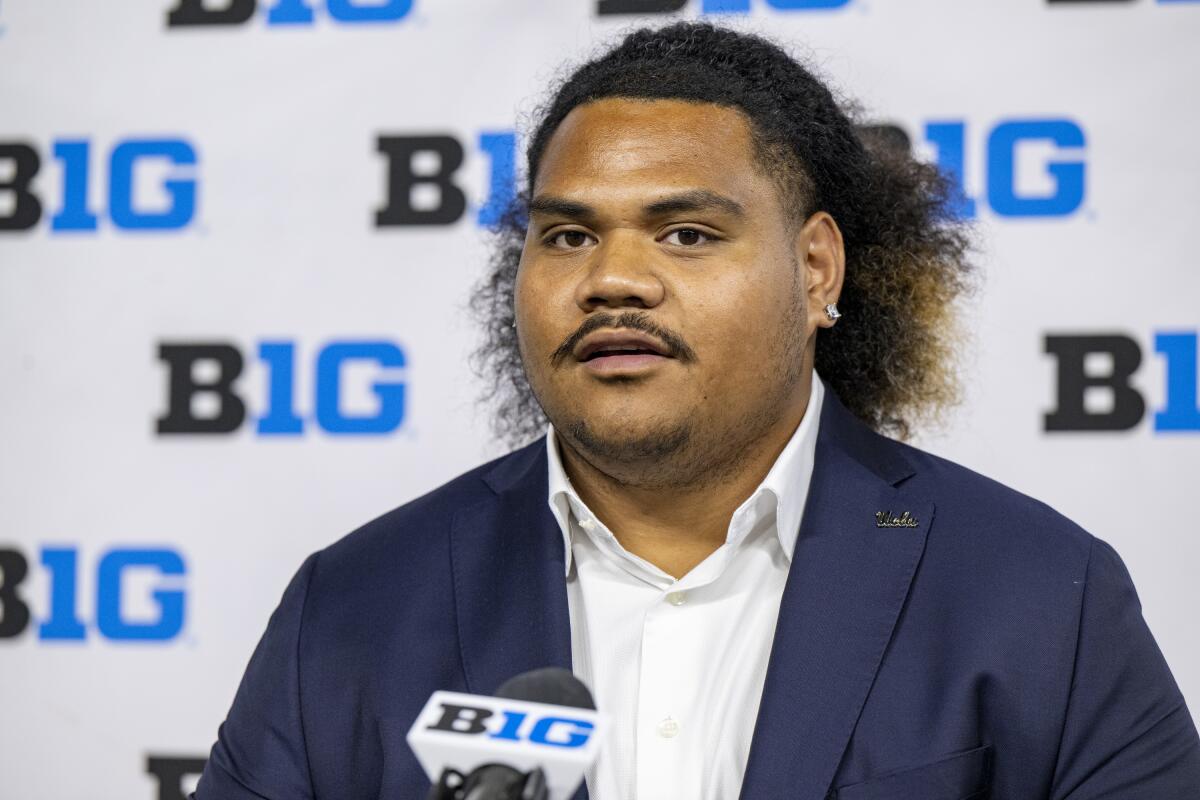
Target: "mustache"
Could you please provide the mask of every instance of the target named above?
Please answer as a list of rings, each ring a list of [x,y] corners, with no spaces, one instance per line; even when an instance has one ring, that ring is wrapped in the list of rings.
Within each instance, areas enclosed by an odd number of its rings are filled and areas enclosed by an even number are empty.
[[[667,347],[668,355],[685,362],[696,361],[695,351],[678,334],[654,322],[646,312],[627,311],[620,314],[599,313],[588,317],[550,356],[551,365],[558,366],[572,356],[580,341],[588,335],[598,330],[608,328],[622,328],[639,331],[656,337]]]

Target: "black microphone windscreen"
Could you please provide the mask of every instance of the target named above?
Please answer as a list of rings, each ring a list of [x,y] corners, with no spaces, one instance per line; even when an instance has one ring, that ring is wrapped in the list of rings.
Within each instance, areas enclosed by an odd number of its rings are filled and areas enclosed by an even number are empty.
[[[595,710],[596,707],[591,693],[585,684],[569,671],[558,667],[547,667],[520,674],[508,680],[495,692],[495,696],[500,698]]]

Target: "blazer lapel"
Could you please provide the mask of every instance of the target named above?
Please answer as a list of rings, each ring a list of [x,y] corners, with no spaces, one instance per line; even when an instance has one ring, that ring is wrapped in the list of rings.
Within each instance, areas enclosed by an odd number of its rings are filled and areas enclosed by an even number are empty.
[[[782,601],[770,661],[741,794],[747,800],[774,797],[820,800],[826,796],[883,657],[923,550],[935,509],[929,499],[906,490],[902,482],[915,471],[901,456],[901,448],[867,429],[828,391],[823,404],[814,468],[804,516]],[[877,527],[876,513],[908,514],[916,524],[910,527]]]
[[[496,495],[457,512],[451,529],[451,553],[455,602],[464,673],[469,692],[491,695],[504,681],[523,672],[551,665],[571,669],[570,626],[566,591],[564,552],[561,532],[547,504],[547,472],[544,438],[505,459],[484,478]]]
[[[571,669],[571,633],[565,575],[565,556],[561,531],[549,508],[545,437],[505,459],[483,478],[497,495],[460,511],[452,522],[451,549],[455,604],[464,673],[469,693],[493,694],[506,680],[524,672],[549,666]],[[587,800],[587,787],[581,783],[572,800]]]

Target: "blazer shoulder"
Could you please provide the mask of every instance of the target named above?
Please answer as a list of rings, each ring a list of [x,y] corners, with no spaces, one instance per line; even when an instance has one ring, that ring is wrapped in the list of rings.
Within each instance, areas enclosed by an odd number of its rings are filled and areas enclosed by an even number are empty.
[[[914,474],[905,482],[909,487],[928,496],[936,505],[935,525],[943,530],[948,527],[978,545],[1033,559],[1057,561],[1061,565],[1081,569],[1085,567],[1094,544],[1100,540],[1047,503],[953,461],[908,444],[888,440],[914,468]]]
[[[444,550],[452,521],[459,510],[493,498],[510,481],[524,475],[536,462],[540,447],[545,448],[544,437],[530,444],[473,468],[424,494],[376,517],[318,552],[321,572],[358,572],[386,565],[393,569],[398,564],[411,565],[418,573],[431,556]]]

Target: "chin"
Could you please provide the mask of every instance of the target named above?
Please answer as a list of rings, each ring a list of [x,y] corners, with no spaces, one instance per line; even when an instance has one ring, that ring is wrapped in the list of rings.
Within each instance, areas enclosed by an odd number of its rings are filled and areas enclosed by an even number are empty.
[[[692,438],[692,421],[687,419],[672,421],[612,415],[601,418],[591,419],[576,416],[552,421],[556,430],[560,431],[583,453],[613,461],[630,462],[665,459],[678,453],[686,447]]]

